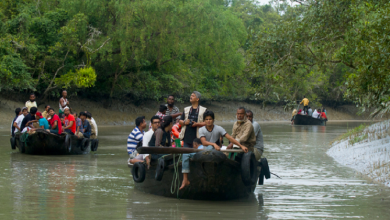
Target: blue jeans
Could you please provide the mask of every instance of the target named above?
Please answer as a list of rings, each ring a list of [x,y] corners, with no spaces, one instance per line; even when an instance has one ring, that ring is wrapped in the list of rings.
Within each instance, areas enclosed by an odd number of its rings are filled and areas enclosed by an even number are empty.
[[[187,154],[183,154],[182,159],[182,173],[190,173],[190,169],[189,162],[190,158],[191,158],[197,153],[191,153]],[[206,150],[210,150],[215,148],[214,147],[210,145],[203,148]]]
[[[193,144],[189,144],[184,142],[183,143],[184,146],[182,147],[187,148],[193,148]]]

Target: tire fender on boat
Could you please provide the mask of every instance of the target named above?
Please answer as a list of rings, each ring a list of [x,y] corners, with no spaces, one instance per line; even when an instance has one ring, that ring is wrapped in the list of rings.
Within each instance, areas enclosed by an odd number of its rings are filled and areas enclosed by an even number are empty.
[[[13,150],[16,149],[16,142],[15,137],[11,137],[10,141],[11,145],[11,147]]]
[[[98,147],[99,141],[98,139],[92,139],[91,142],[91,151],[97,151]]]
[[[241,161],[241,175],[244,185],[249,186],[255,184],[256,184],[258,176],[257,175],[257,167],[258,163],[253,152],[247,152],[249,153],[244,153],[244,154]]]
[[[65,138],[65,148],[69,151],[67,152],[71,152],[71,147],[72,149],[71,143],[71,139],[70,134],[67,134]]]
[[[89,146],[90,142],[90,139],[86,138],[83,138],[82,142],[81,143],[80,149],[83,151],[87,150]]]
[[[134,164],[132,168],[132,172],[133,180],[138,183],[144,182],[146,173],[145,166],[143,163],[138,162]]]
[[[270,170],[268,164],[268,162],[266,158],[261,158],[260,162],[261,164],[261,168],[266,179],[272,178],[271,177],[271,175]]]
[[[158,181],[161,181],[164,173],[165,167],[165,162],[163,158],[160,158],[158,161],[158,163],[156,169],[155,179]]]

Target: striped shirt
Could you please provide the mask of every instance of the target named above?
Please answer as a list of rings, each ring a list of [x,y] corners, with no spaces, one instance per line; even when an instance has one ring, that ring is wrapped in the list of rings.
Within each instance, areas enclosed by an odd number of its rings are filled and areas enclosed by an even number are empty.
[[[145,132],[143,130],[142,133],[138,127],[135,127],[133,131],[132,131],[128,137],[127,142],[127,150],[129,155],[133,153],[136,149],[137,146],[139,142],[143,140],[143,136]]]

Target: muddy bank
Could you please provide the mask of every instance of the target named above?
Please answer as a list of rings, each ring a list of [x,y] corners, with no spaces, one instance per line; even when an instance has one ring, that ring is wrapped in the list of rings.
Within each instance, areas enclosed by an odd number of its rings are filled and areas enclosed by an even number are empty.
[[[112,106],[108,108],[104,108],[102,103],[105,101],[98,102],[77,98],[69,98],[70,106],[74,111],[78,112],[87,110],[91,112],[93,116],[99,125],[130,125],[134,124],[134,119],[138,116],[145,115],[148,119],[158,111],[158,106],[164,102],[152,101],[145,102],[137,106],[130,102],[125,100],[121,101],[116,99],[113,103]],[[255,120],[260,121],[289,121],[291,117],[291,111],[284,111],[284,107],[279,105],[271,105],[264,108],[260,105],[241,102],[228,101],[224,102],[208,102],[201,104],[216,113],[216,121],[234,121],[236,109],[240,106],[242,106],[253,111],[254,113]],[[13,118],[15,108],[24,106],[24,102],[7,99],[3,96],[0,100],[0,119],[1,127],[8,126]],[[327,108],[327,113],[330,120],[358,120],[367,119],[367,116],[360,116],[356,115],[357,109],[351,105],[347,105],[336,108],[338,109]],[[46,104],[50,105],[58,112],[59,105],[57,101],[50,101]],[[175,104],[179,107],[180,111],[185,107],[190,105],[189,101],[188,103],[179,103]],[[45,105],[38,106],[38,111],[43,111]]]

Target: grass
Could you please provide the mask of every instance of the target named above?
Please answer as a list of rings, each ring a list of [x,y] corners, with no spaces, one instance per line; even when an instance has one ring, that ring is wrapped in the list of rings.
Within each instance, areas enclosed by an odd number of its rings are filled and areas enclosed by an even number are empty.
[[[361,141],[365,139],[361,139],[361,140],[357,137],[359,137],[367,126],[368,125],[362,124],[354,128],[349,130],[345,133],[341,135],[332,141],[331,144],[332,145],[346,139],[351,139],[353,137],[354,140],[355,138],[357,139],[353,142],[356,143]],[[368,137],[367,135],[366,139]],[[365,136],[368,134],[364,135]]]

